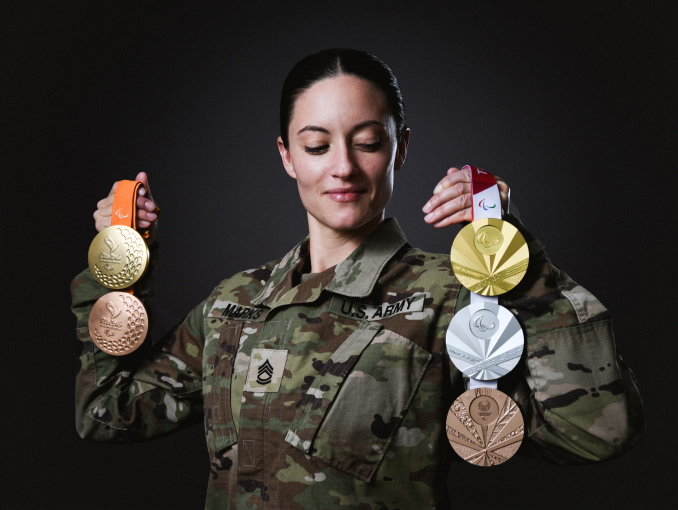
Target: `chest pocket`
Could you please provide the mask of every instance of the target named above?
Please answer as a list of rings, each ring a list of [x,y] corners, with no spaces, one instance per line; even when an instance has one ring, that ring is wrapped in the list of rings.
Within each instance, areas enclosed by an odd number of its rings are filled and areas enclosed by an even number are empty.
[[[242,323],[229,323],[221,319],[211,319],[216,322],[211,326],[216,330],[212,339],[208,337],[203,354],[203,378],[204,424],[208,448],[210,453],[221,450],[237,442],[237,433],[231,409],[230,399],[231,387],[231,378],[235,356],[238,349],[238,341],[241,335]],[[218,329],[213,327],[223,323]]]
[[[314,380],[296,414],[285,440],[297,449],[314,456],[354,477],[369,482],[380,463],[417,389],[432,355],[409,340],[389,330],[384,330],[381,324],[364,321],[335,352]]]

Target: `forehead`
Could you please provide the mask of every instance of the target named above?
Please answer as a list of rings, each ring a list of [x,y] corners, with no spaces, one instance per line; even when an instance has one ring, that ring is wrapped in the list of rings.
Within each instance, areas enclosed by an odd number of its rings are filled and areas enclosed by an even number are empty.
[[[296,131],[293,127],[302,127],[308,125],[317,125],[323,127],[348,127],[369,120],[377,120],[388,126],[391,117],[386,96],[383,91],[367,80],[350,75],[340,75],[316,82],[296,99],[290,124],[292,132]]]

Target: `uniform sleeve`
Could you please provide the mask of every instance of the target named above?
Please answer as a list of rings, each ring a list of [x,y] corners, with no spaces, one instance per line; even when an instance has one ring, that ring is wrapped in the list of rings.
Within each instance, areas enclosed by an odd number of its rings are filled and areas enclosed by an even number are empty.
[[[541,243],[512,215],[508,220],[521,231],[530,248],[530,261],[527,274],[521,283],[498,301],[515,313],[526,333],[526,342],[522,370],[518,367],[499,381],[499,389],[511,395],[521,408],[525,421],[525,440],[520,452],[554,462],[579,464],[603,461],[616,457],[642,441],[645,431],[642,404],[635,377],[616,349],[610,313],[588,290],[573,281],[565,272],[551,263]]]
[[[71,286],[72,308],[77,320],[77,336],[83,345],[80,369],[76,379],[76,428],[81,437],[96,441],[115,442],[132,441],[163,435],[199,422],[202,418],[202,394],[201,390],[203,335],[203,316],[204,302],[191,311],[183,321],[160,341],[151,347],[149,337],[135,353],[124,356],[112,356],[97,348],[89,334],[88,321],[90,310],[98,298],[110,291],[94,280],[89,271],[85,270],[74,279]],[[135,295],[143,300],[150,292],[150,276],[145,276],[135,288]]]

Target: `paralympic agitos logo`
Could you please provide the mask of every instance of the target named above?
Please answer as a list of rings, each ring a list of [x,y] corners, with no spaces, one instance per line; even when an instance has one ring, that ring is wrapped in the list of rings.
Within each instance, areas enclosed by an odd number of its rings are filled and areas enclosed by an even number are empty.
[[[479,208],[480,206],[483,210],[487,210],[492,209],[496,207],[496,204],[491,205],[491,206],[486,204],[486,199],[482,199],[479,204]]]

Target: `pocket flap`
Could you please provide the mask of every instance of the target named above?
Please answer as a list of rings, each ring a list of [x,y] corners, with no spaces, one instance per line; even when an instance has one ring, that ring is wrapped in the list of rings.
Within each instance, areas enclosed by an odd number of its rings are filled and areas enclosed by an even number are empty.
[[[309,453],[313,437],[329,405],[334,398],[346,376],[356,363],[362,352],[370,343],[382,327],[381,324],[364,321],[359,324],[357,328],[342,344],[323,367],[320,373],[314,380],[305,394],[285,439],[290,444],[305,453]]]
[[[384,456],[389,445],[398,429],[433,355],[409,340],[389,330],[379,329],[354,333],[368,343],[361,347],[359,355],[352,355],[354,361],[341,372],[345,376],[340,389],[338,385],[327,387],[327,380],[314,381],[309,391],[316,390],[322,394],[323,405],[314,410],[314,401],[309,401],[306,413],[294,422],[287,434],[286,441],[298,449],[314,456],[354,477],[369,482]],[[324,404],[324,398],[330,398],[332,402],[327,409]]]
[[[390,444],[397,432],[424,375],[432,355],[409,340],[389,330],[380,332],[363,354],[352,372],[346,379],[338,396],[332,405],[313,443],[314,454],[331,465],[369,483],[384,456]]]

